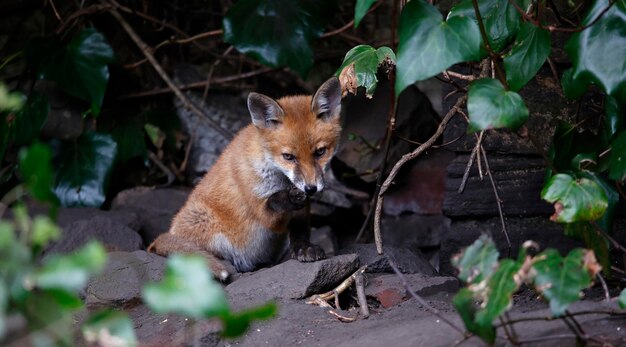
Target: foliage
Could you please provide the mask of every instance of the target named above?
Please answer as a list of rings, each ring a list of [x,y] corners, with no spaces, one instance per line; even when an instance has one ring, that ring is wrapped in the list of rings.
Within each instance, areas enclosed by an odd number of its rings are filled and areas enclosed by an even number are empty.
[[[482,130],[496,128],[505,128],[516,129],[525,123],[528,118],[529,112],[519,94],[512,91],[507,91],[501,83],[493,79],[486,78],[475,81],[471,84],[468,93],[468,103],[467,101],[468,114],[470,121],[468,131]]]
[[[527,254],[525,248],[521,249],[517,260],[507,259],[498,261],[498,254],[490,237],[483,236],[452,260],[461,274],[472,273],[472,276],[463,276],[459,277],[468,284],[454,297],[453,302],[467,329],[490,344],[494,344],[496,333],[493,322],[511,307],[513,295],[523,283],[533,287],[549,302],[551,311],[554,316],[562,316],[569,305],[580,299],[581,290],[590,286],[594,277],[601,269],[595,258],[593,250],[573,249],[564,259],[556,250],[548,249],[533,257]]]
[[[393,51],[388,47],[382,47],[375,49],[368,45],[360,45],[351,49],[345,56],[343,62],[335,74],[339,77],[342,84],[351,93],[356,94],[356,87],[364,87],[366,96],[370,98],[372,97],[378,82],[377,74],[379,66],[383,65],[392,66],[396,65],[396,57]]]
[[[222,335],[226,337],[233,337],[241,335],[254,319],[266,319],[272,317],[276,311],[275,304],[271,303],[241,312],[232,312],[229,307],[222,286],[213,279],[207,268],[205,259],[198,256],[190,256],[174,255],[168,260],[166,270],[162,281],[158,283],[150,283],[145,286],[143,292],[143,299],[152,310],[158,313],[174,313],[197,319],[218,317],[223,323]]]

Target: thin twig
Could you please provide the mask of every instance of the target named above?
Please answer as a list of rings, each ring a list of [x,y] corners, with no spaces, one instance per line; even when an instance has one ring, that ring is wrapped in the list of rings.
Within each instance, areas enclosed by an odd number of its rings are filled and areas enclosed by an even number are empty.
[[[505,236],[508,246],[507,257],[510,257],[510,253],[512,248],[512,246],[505,222],[504,215],[502,208],[502,202],[500,198],[498,193],[496,184],[489,166],[489,164],[485,150],[481,148],[483,155],[484,163],[485,161],[486,172],[489,177],[496,200],[497,205],[502,226],[502,230]]]
[[[128,23],[117,10],[113,9],[108,12],[119,22],[119,23],[149,61],[155,70],[163,80],[183,104],[186,107],[201,117],[205,117],[211,127],[212,127],[226,139],[228,140],[232,139],[233,134],[223,128],[215,121],[207,115],[187,98],[182,92],[174,83],[154,57],[150,52],[149,48],[146,43],[142,40]]]
[[[586,311],[570,312],[570,315],[575,316],[579,316],[597,314],[605,314],[611,316],[615,316],[626,317],[626,311],[621,310],[584,310]],[[535,316],[533,317],[522,317],[514,319],[510,319],[506,324],[514,324],[522,322],[533,321],[551,321],[555,320],[560,319],[560,317],[550,316]],[[502,325],[498,324],[494,326],[499,329]]]
[[[605,297],[605,301],[610,301],[610,295],[607,284],[603,277],[600,273],[597,273],[596,276],[599,280],[601,284],[604,291]]]
[[[446,69],[443,73],[444,76],[448,78],[451,77],[471,82],[472,81],[476,80],[476,77],[472,75],[466,75],[458,73],[453,71],[447,70]]]
[[[455,324],[442,315],[440,311],[430,305],[410,287],[404,275],[400,271],[392,260],[387,257],[388,262],[394,271],[396,275],[400,278],[404,287],[417,302],[424,307],[429,311],[436,316],[442,321],[460,333],[465,336],[466,335],[466,331]]]
[[[601,11],[590,23],[584,26],[576,28],[560,28],[552,25],[546,26],[543,25],[537,20],[528,15],[517,3],[515,0],[509,0],[509,3],[512,4],[517,11],[525,20],[529,22],[535,26],[548,31],[553,32],[570,32],[568,33],[580,32],[594,25],[618,0],[611,1],[608,6]],[[585,2],[581,2],[581,6],[582,4]]]
[[[385,193],[390,187],[399,171],[405,163],[415,158],[430,147],[442,134],[449,120],[455,115],[467,98],[464,94],[463,96],[459,97],[454,105],[443,118],[436,131],[431,137],[430,139],[411,152],[404,155],[401,158],[393,167],[389,174],[381,186],[376,198],[376,205],[374,215],[374,230],[377,252],[382,255],[383,251],[382,236],[380,228],[380,221],[384,199],[383,197]]]
[[[355,284],[361,315],[365,318],[369,317],[370,313],[366,298],[364,291],[364,284],[363,273],[358,272],[356,275],[355,280]]]
[[[498,59],[500,58],[499,54],[492,49],[485,27],[479,8],[477,0],[472,0],[472,2],[482,38],[484,42],[484,45],[491,58],[494,65],[497,76],[499,80],[507,91],[509,87],[504,74],[501,70],[498,63]]]
[[[162,170],[165,175],[166,175],[167,179],[166,183],[159,185],[159,187],[167,187],[171,185],[175,178],[175,176],[170,169],[165,166],[161,161],[153,152],[149,151],[149,159],[158,167]]]
[[[283,68],[267,68],[263,68],[245,73],[238,74],[230,76],[214,78],[208,83],[215,84],[219,84],[236,81],[252,77],[281,69]],[[174,91],[169,88],[162,88],[149,91],[139,92],[126,95],[118,99],[122,100],[153,96],[172,93]],[[204,81],[194,82],[176,87],[180,90],[185,90],[201,88],[205,88],[207,81],[203,80]]]
[[[324,293],[312,295],[306,302],[308,304],[314,304],[319,306],[323,306],[322,302],[326,302],[333,299],[337,296],[342,293],[350,287],[354,282],[358,273],[362,274],[366,269],[368,265],[364,265],[357,270],[336,287],[334,289]]]
[[[479,135],[478,138],[476,145],[477,151],[476,159],[480,181],[483,181],[484,176],[481,161],[481,153],[483,152],[482,141],[486,130],[482,130]]]
[[[64,21],[60,15],[55,5],[53,0],[48,0],[48,1],[50,4],[55,16],[61,24],[62,26],[64,22]]]
[[[470,157],[466,165],[466,167],[459,187],[457,191],[459,193],[457,194],[462,194],[465,188],[469,175],[470,172],[479,148],[478,146],[474,146],[474,147],[470,155]]]

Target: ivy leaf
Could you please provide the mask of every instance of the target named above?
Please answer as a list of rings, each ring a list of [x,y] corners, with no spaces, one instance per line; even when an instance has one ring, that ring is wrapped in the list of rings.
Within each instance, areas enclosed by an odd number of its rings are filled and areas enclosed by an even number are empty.
[[[516,129],[525,123],[529,117],[529,112],[520,95],[512,91],[506,91],[500,82],[494,79],[486,78],[472,82],[469,88],[467,105],[470,121],[467,131],[474,131],[505,127],[511,129]]]
[[[551,216],[551,220],[563,223],[570,223],[578,221],[589,221],[596,220],[602,217],[608,207],[607,197],[603,189],[595,182],[587,178],[583,178],[575,179],[568,174],[560,173],[552,177],[545,185],[541,193],[541,198],[555,205],[555,213]]]
[[[91,132],[82,134],[77,140],[62,143],[58,156],[59,162],[56,173],[57,183],[54,191],[60,200],[62,205],[66,207],[86,206],[99,207],[105,202],[105,195],[110,173],[117,153],[117,145],[110,135]]]
[[[253,320],[268,319],[274,316],[277,310],[275,303],[271,302],[264,305],[240,312],[230,314],[223,317],[222,320],[224,324],[224,327],[221,334],[225,337],[236,337],[242,335],[248,328]]]
[[[10,92],[4,83],[0,83],[0,112],[9,111],[13,112],[18,111],[23,107],[24,103],[24,97],[21,93],[17,92]]]
[[[481,47],[481,36],[478,26],[472,19],[465,16],[454,16],[444,22],[440,12],[433,6],[422,0],[415,0],[407,3],[401,14],[399,24],[399,37],[397,69],[395,91],[397,96],[408,86],[417,81],[424,80],[437,74],[454,64],[465,61],[478,61],[485,53]]]
[[[499,253],[492,239],[488,236],[484,234],[468,247],[460,254],[453,257],[452,262],[455,267],[459,270],[458,278],[467,283],[478,283],[490,278],[497,266]]]
[[[605,98],[605,125],[608,130],[611,137],[618,133],[621,128],[622,130],[624,123],[624,118],[623,116],[624,112],[616,99],[608,94]]]
[[[376,75],[379,65],[386,63],[395,65],[396,57],[392,50],[387,47],[382,47],[375,49],[368,45],[359,45],[349,50],[345,57],[342,64],[335,74],[342,80],[342,85],[351,93],[356,94],[356,87],[365,87],[367,97],[371,98],[377,85],[378,80]]]
[[[550,33],[546,30],[539,28],[529,22],[524,22],[521,26],[514,44],[510,52],[504,59],[504,64],[507,81],[511,90],[516,91],[520,89],[529,81],[534,77],[546,60],[550,53],[551,47]]]
[[[141,125],[131,121],[124,121],[113,128],[111,134],[118,146],[117,155],[116,160],[120,163],[124,163],[131,159],[138,157],[147,158],[147,149]]]
[[[561,84],[563,91],[564,95],[569,99],[577,99],[581,97],[585,93],[586,89],[586,84],[574,80],[573,75],[573,68],[569,68],[563,72],[561,79]]]
[[[35,199],[57,205],[58,201],[52,190],[54,183],[54,179],[52,167],[52,152],[48,146],[40,143],[33,143],[30,147],[22,149],[19,153],[19,170],[25,185],[29,192]]]
[[[532,267],[536,273],[534,279],[535,288],[549,301],[551,311],[553,315],[558,316],[562,315],[570,304],[580,299],[581,290],[588,287],[591,283],[591,277],[588,270],[584,265],[585,252],[589,252],[582,249],[576,249],[571,251],[565,258],[561,257],[557,251],[553,249],[549,249],[535,257],[535,261]]]
[[[361,21],[367,13],[370,8],[377,0],[357,0],[355,5],[354,26],[356,28],[358,27]]]
[[[148,283],[143,290],[143,299],[150,308],[157,313],[165,313],[170,312],[194,318],[226,317],[230,312],[222,286],[213,279],[207,268],[206,260],[198,256],[187,256],[175,255],[168,259],[163,279],[160,283]]]
[[[622,181],[626,180],[626,131],[622,131],[616,138],[614,138],[611,144],[611,150],[609,170],[609,177],[617,181]]]
[[[61,230],[49,217],[45,216],[36,216],[33,221],[32,232],[30,236],[33,246],[40,247],[45,247],[50,241],[59,239],[61,235]]]
[[[224,41],[231,44],[239,51],[250,56],[264,64],[274,67],[288,66],[302,76],[306,76],[313,63],[313,53],[311,45],[314,40],[322,35],[325,25],[331,17],[328,13],[333,13],[336,3],[328,0],[322,1],[306,0],[298,1],[258,0],[248,0],[246,1],[237,1],[228,11],[223,21],[224,35]]]
[[[479,327],[483,327],[492,326],[493,320],[502,314],[509,308],[512,302],[512,295],[518,289],[519,285],[514,278],[514,276],[520,268],[520,264],[510,259],[505,259],[500,264],[498,268],[488,281],[488,292],[482,305],[484,308],[477,312],[475,320]],[[494,343],[495,335],[492,340],[487,340],[488,343]]]
[[[82,327],[82,332],[86,341],[92,345],[105,346],[125,346],[130,347],[138,345],[132,320],[123,312],[107,309],[95,313],[89,317]]]
[[[12,143],[16,146],[23,146],[31,143],[38,137],[39,132],[47,117],[49,109],[49,105],[46,98],[40,94],[33,92],[19,110],[12,112],[0,113],[0,136],[2,139],[0,143],[0,157],[2,157],[7,147]]]
[[[520,16],[511,1],[507,0],[482,0],[478,1],[479,9],[487,35],[490,44],[493,50],[497,52],[501,50],[512,40],[516,33],[520,24]],[[457,5],[453,7],[448,15],[448,19],[455,17],[467,17],[477,22],[474,8],[471,0],[463,0]]]
[[[467,288],[462,288],[453,298],[453,303],[455,307],[462,319],[466,328],[469,332],[474,333],[488,343],[495,341],[496,331],[491,323],[485,325],[480,324],[476,321],[477,309],[474,303],[475,300],[472,291]]]
[[[620,308],[622,309],[626,308],[626,289],[623,289],[620,294],[618,298],[618,303]]]
[[[100,271],[106,263],[107,256],[106,251],[102,245],[96,241],[92,241],[74,253],[67,255],[53,255],[48,260],[41,268],[35,272],[32,279],[34,284],[40,288],[47,289],[61,289],[71,291],[76,291],[82,289],[85,285],[90,276]]]
[[[109,77],[108,64],[115,63],[115,57],[113,51],[102,34],[93,28],[86,28],[70,41],[67,46],[51,55],[48,59],[42,60],[38,58],[41,63],[40,69],[43,78],[54,81],[66,92],[80,99],[90,102],[92,112],[96,117],[100,112]],[[31,54],[41,54],[39,51]]]
[[[571,80],[575,85],[577,90],[583,89],[590,83],[594,83],[599,86],[608,94],[626,103],[626,64],[623,64],[626,53],[626,5],[619,0],[603,14],[598,21],[585,30],[573,34],[566,44],[565,49],[572,61],[573,65]],[[591,24],[610,4],[609,0],[596,0],[581,23],[583,26]]]

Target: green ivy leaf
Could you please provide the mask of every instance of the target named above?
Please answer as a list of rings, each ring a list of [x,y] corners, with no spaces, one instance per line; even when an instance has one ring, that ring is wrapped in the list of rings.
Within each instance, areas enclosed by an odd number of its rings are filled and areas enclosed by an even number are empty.
[[[467,283],[479,283],[490,278],[497,266],[499,253],[492,239],[488,236],[484,234],[468,247],[460,254],[452,258],[453,265],[459,270],[458,278]]]
[[[230,312],[222,286],[214,280],[207,268],[206,260],[198,256],[187,256],[175,255],[168,259],[166,269],[162,281],[158,283],[148,283],[143,290],[143,299],[152,310],[158,313],[165,313],[170,312],[194,318],[226,317]]]
[[[520,286],[513,277],[519,270],[522,265],[510,259],[506,259],[501,261],[497,269],[490,278],[488,282],[488,292],[484,304],[484,308],[477,313],[476,320],[480,325],[485,325],[492,324],[493,320],[506,311],[512,303],[512,295]]]
[[[236,337],[242,335],[248,328],[253,320],[264,320],[273,317],[276,313],[277,309],[275,303],[271,302],[264,305],[240,312],[230,314],[223,317],[222,318],[224,325],[221,335],[225,337]]]
[[[54,180],[52,166],[52,154],[50,149],[47,145],[39,143],[33,143],[30,147],[22,149],[19,154],[19,170],[25,185],[29,192],[35,199],[57,205],[58,201],[52,190],[54,184]]]
[[[120,163],[124,163],[131,159],[139,157],[147,158],[147,149],[141,125],[131,121],[127,121],[117,125],[112,129],[111,134],[118,147],[116,160]]]
[[[608,130],[611,137],[618,133],[620,129],[622,129],[624,125],[624,112],[616,99],[608,94],[605,98],[605,125]]]
[[[102,270],[106,262],[107,257],[105,248],[98,242],[92,241],[74,253],[67,255],[52,255],[41,268],[35,272],[32,279],[34,285],[40,288],[49,289],[62,289],[70,291],[75,291],[79,290],[85,286],[90,276]]]
[[[318,1],[310,0],[296,1],[260,0],[247,0],[236,2],[228,11],[223,21],[224,35],[224,41],[231,44],[239,51],[250,56],[264,64],[274,67],[288,66],[297,72],[302,76],[306,76],[313,63],[313,52],[311,47],[312,41],[322,35],[325,25],[330,18],[329,13],[333,13],[336,3],[332,1]]]
[[[618,298],[618,303],[620,308],[625,309],[626,307],[626,289],[623,289],[620,294]]]
[[[388,61],[395,65],[396,57],[391,48],[383,47],[376,49],[368,45],[360,45],[351,49],[345,56],[342,64],[334,75],[339,76],[344,69],[353,65],[357,81],[358,87],[365,87],[367,96],[372,97],[376,88],[378,80],[376,75],[379,65]]]
[[[549,249],[536,256],[535,261],[532,267],[536,273],[534,279],[534,286],[549,302],[552,314],[556,316],[562,316],[570,304],[580,299],[581,290],[588,287],[591,283],[591,277],[588,271],[584,266],[584,250],[580,249],[573,250],[564,258],[559,255],[558,251],[553,249]]]
[[[377,0],[357,0],[355,5],[354,26],[356,28],[358,27],[361,21],[367,13],[370,8]]]
[[[38,247],[45,247],[50,241],[59,239],[61,235],[61,230],[49,217],[45,216],[38,216],[33,219],[32,232],[30,237],[32,245]]]
[[[512,91],[506,91],[500,82],[494,79],[486,78],[472,82],[469,88],[467,105],[470,121],[467,131],[474,131],[505,127],[511,129],[516,129],[525,123],[529,117],[529,112],[520,95]]]
[[[0,112],[0,157],[3,156],[6,149],[11,143],[17,146],[23,146],[31,143],[38,137],[39,132],[47,117],[49,109],[48,103],[45,97],[37,93],[32,93],[19,110],[12,112]]]
[[[9,92],[9,91],[5,84],[0,82],[0,112],[9,111],[13,112],[18,111],[23,107],[24,103],[24,97],[21,93],[17,92]]]
[[[608,207],[607,197],[603,189],[595,182],[587,178],[582,178],[576,179],[568,174],[560,173],[552,177],[545,185],[541,193],[541,198],[549,202],[555,204],[555,212],[551,219],[558,222],[570,223],[578,221],[589,221],[596,220],[602,217]]]
[[[589,83],[595,83],[607,93],[626,103],[626,66],[623,62],[626,55],[626,5],[619,1],[605,12],[597,22],[590,27],[580,32],[574,33],[565,45],[565,49],[573,62],[572,79],[567,82],[576,84],[575,90],[585,89]],[[609,5],[609,0],[596,0],[581,23],[583,26],[591,24]]]
[[[416,0],[408,2],[401,14],[398,28],[399,32],[398,58],[395,91],[397,96],[408,86],[417,81],[424,80],[437,74],[454,64],[465,61],[476,61],[483,57],[485,52],[481,49],[481,36],[478,26],[472,19],[465,16],[456,16],[444,21],[440,12],[433,6],[422,0]]]
[[[57,183],[54,191],[64,207],[86,206],[99,207],[104,203],[106,195],[106,189],[111,171],[117,154],[117,145],[110,135],[90,132],[82,134],[77,140],[62,143],[58,156],[58,164],[56,173]]]
[[[503,49],[512,40],[516,33],[520,24],[520,16],[511,1],[507,0],[478,0],[479,9],[492,49],[497,52]],[[448,19],[456,17],[467,17],[477,22],[474,8],[471,0],[463,0],[457,5],[453,7],[448,15]]]
[[[68,93],[83,100],[90,102],[92,112],[95,117],[99,114],[109,78],[109,71],[107,65],[115,62],[114,52],[102,34],[93,28],[86,28],[70,41],[66,47],[57,51],[44,60],[40,60],[41,64],[40,69],[43,78],[51,80],[55,82]],[[32,54],[41,54],[39,51]]]
[[[138,345],[134,330],[133,322],[125,313],[108,309],[97,312],[89,317],[82,327],[82,332],[84,337],[87,342],[93,345],[104,346],[121,346],[132,347]]]
[[[611,144],[611,150],[609,172],[609,177],[617,181],[622,181],[626,180],[626,131],[622,131],[618,136],[614,138]]]
[[[550,53],[551,47],[550,33],[546,30],[540,28],[528,22],[523,22],[521,26],[514,44],[509,54],[504,57],[504,64],[507,81],[511,90],[516,91],[520,89],[529,81],[534,77],[546,60]]]
[[[453,303],[457,311],[461,317],[467,330],[472,333],[478,336],[488,343],[495,341],[496,331],[491,323],[484,325],[476,322],[477,309],[475,304],[474,293],[467,288],[462,288],[453,298]]]
[[[6,332],[6,317],[5,313],[7,310],[9,300],[9,294],[4,281],[0,281],[0,339],[1,341]]]

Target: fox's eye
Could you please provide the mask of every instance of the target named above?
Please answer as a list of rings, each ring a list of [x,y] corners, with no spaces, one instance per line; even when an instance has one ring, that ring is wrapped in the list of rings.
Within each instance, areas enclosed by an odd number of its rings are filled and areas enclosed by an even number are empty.
[[[324,147],[322,147],[315,150],[314,155],[317,159],[325,154],[327,149]]]
[[[293,154],[287,153],[282,153],[283,158],[287,161],[293,161],[295,160],[295,156]]]

